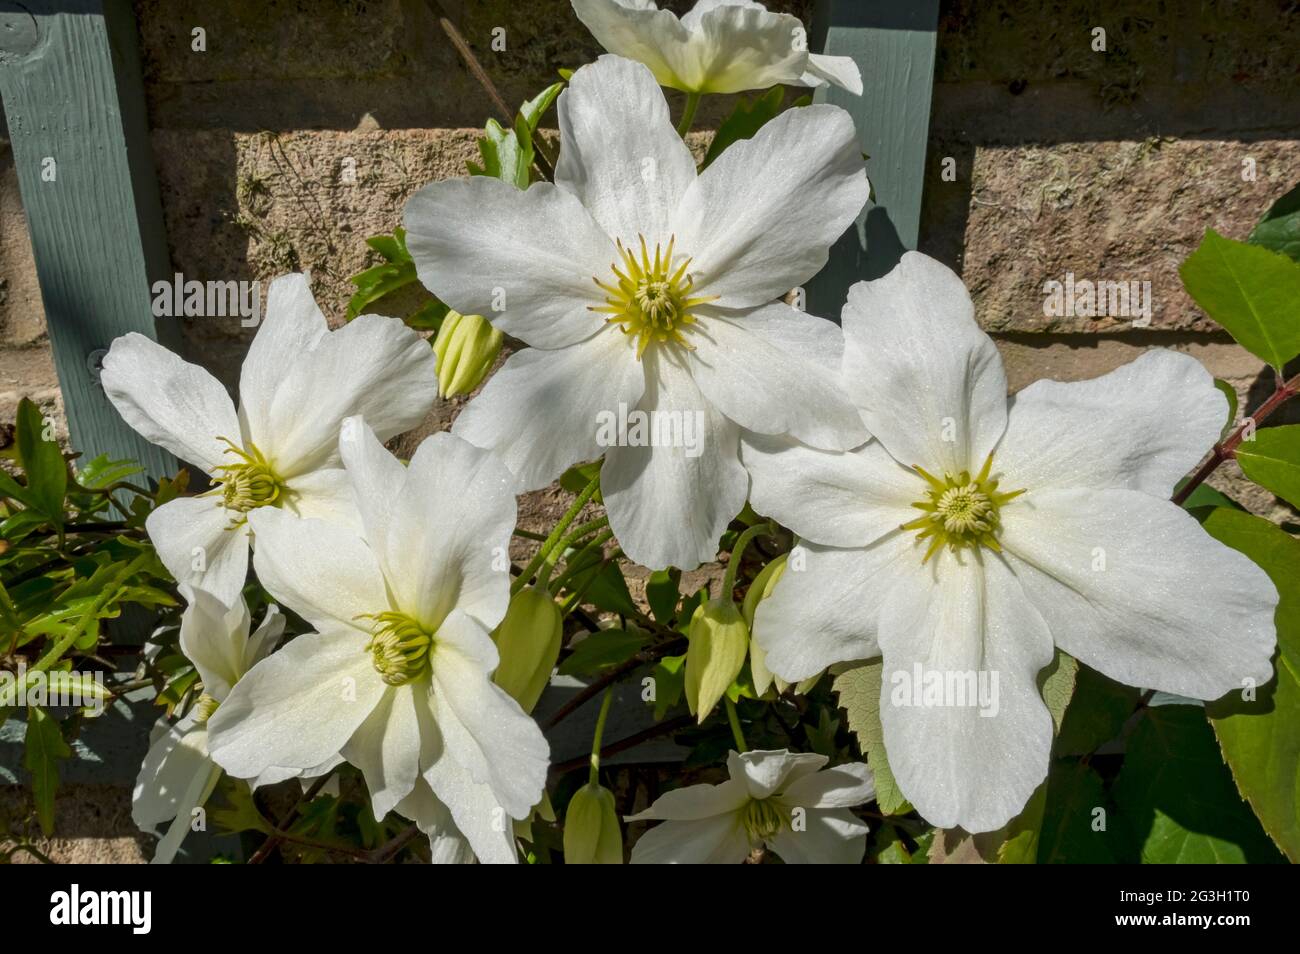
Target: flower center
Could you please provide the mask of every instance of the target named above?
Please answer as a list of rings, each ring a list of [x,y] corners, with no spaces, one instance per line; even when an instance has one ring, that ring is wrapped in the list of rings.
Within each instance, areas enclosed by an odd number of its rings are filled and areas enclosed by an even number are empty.
[[[644,236],[640,236],[640,255],[616,241],[622,263],[611,263],[613,277],[609,282],[593,278],[597,286],[606,292],[605,305],[588,307],[591,311],[608,314],[607,323],[619,324],[626,335],[636,337],[636,354],[639,359],[651,342],[672,342],[692,350],[681,331],[696,320],[691,310],[702,304],[716,300],[717,296],[690,296],[694,281],[687,271],[691,260],[686,258],[674,268],[673,264],[675,236],[670,239],[665,250],[656,244],[651,256]]]
[[[241,448],[228,438],[220,437],[228,446],[224,453],[234,455],[239,462],[217,466],[214,476],[218,483],[225,507],[241,515],[261,506],[278,505],[288,493],[287,488],[265,457],[255,445],[249,443],[247,449]],[[232,527],[238,526],[244,522],[243,517],[232,519]]]
[[[742,822],[753,843],[768,841],[787,824],[787,819],[777,804],[767,799],[751,799],[742,811]]]
[[[911,505],[924,512],[922,516],[902,525],[902,529],[917,531],[918,542],[929,538],[930,542],[922,562],[926,562],[945,545],[954,552],[962,548],[976,548],[982,545],[1000,553],[997,536],[1001,529],[999,513],[1001,506],[1023,493],[1023,489],[1010,492],[998,492],[998,480],[990,477],[992,458],[990,454],[979,473],[973,479],[967,470],[956,474],[946,473],[941,480],[918,466],[912,467],[928,483],[926,498]]]
[[[195,715],[197,723],[206,723],[218,709],[220,704],[218,700],[207,692],[203,692],[200,696],[195,705]]]
[[[420,677],[427,670],[434,640],[432,634],[427,632],[412,618],[399,612],[387,611],[367,617],[376,621],[372,636],[365,648],[372,654],[373,665],[385,683],[394,686],[404,685]]]

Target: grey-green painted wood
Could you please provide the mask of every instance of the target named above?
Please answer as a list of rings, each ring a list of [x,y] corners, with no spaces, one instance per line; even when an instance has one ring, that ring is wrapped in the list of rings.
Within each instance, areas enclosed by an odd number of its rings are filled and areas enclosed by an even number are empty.
[[[855,58],[862,74],[864,90],[861,98],[838,88],[818,91],[816,99],[844,107],[855,120],[874,194],[855,225],[833,248],[828,264],[807,288],[807,311],[838,320],[848,288],[856,281],[878,277],[890,271],[904,251],[917,248],[934,71],[938,0],[819,0],[814,11],[810,41],[812,50]]]
[[[157,328],[151,309],[151,282],[168,277],[170,271],[157,185],[152,164],[134,21],[129,0],[26,0],[21,4],[0,2],[0,88],[54,356],[74,448],[89,459],[101,453],[140,461],[154,477],[175,473],[176,460],[131,431],[108,401],[98,381],[97,360],[117,336],[134,331],[172,343],[173,328]]]

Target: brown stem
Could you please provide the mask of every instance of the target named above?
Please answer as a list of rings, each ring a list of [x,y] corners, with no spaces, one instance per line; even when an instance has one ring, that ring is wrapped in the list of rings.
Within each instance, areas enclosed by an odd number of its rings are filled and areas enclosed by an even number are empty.
[[[600,751],[600,759],[604,759],[627,750],[659,736],[666,735],[693,724],[695,720],[692,716],[684,715],[655,725],[603,747]],[[551,771],[558,775],[588,766],[591,756],[587,754],[552,766]]]
[[[370,852],[366,859],[368,863],[379,864],[385,864],[394,857],[408,844],[420,834],[420,830],[416,824],[411,824],[391,840]]]
[[[585,703],[602,692],[606,687],[617,681],[630,672],[650,662],[654,662],[678,649],[685,649],[686,637],[679,637],[660,643],[634,654],[631,658],[616,666],[577,693],[548,719],[543,728],[548,729],[553,727]]]
[[[316,779],[285,816],[275,826],[274,830],[249,860],[248,864],[261,864],[282,841],[294,841],[299,839],[292,837],[284,830],[297,816],[302,806],[310,802],[317,796],[335,772],[329,771]]]
[[[1208,460],[1200,467],[1172,499],[1175,504],[1182,505],[1196,488],[1202,484],[1223,462],[1234,457],[1236,449],[1242,442],[1247,432],[1253,429],[1285,402],[1300,392],[1300,374],[1290,380],[1279,384],[1273,394],[1266,400],[1225,438],[1215,445]]]

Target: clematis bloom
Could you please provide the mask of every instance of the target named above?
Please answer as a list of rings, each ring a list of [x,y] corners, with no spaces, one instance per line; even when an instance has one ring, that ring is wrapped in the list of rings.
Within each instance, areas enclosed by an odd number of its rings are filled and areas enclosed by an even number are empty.
[[[714,557],[719,536],[744,503],[748,483],[738,452],[741,429],[772,434],[792,433],[813,445],[841,449],[859,444],[867,435],[849,400],[832,380],[843,346],[838,327],[775,300],[815,274],[869,195],[864,166],[849,114],[831,105],[791,109],[770,121],[752,139],[735,143],[701,174],[671,123],[663,96],[645,66],[606,55],[577,71],[557,102],[562,145],[553,183],[538,183],[523,191],[489,176],[431,183],[414,196],[405,210],[406,239],[422,282],[461,313],[479,314],[531,347],[513,355],[459,415],[452,432],[499,454],[526,490],[546,486],[572,464],[605,455],[600,484],[612,527],[629,558],[650,568],[693,567]]]
[[[257,537],[254,567],[264,587],[315,627],[255,667],[235,688],[210,722],[210,744],[215,761],[237,777],[253,777],[273,766],[305,769],[340,755],[364,774],[376,819],[394,811],[413,820],[429,835],[435,861],[465,861],[470,848],[482,862],[511,863],[517,860],[510,819],[524,819],[543,796],[550,750],[535,722],[491,678],[499,657],[490,633],[504,616],[509,599],[508,546],[516,517],[511,476],[492,455],[444,432],[427,437],[405,468],[358,417],[345,420],[338,446],[360,510],[364,538],[343,525],[300,518],[278,508],[258,508],[249,518]]]
[[[806,30],[798,17],[768,11],[762,4],[748,0],[700,0],[682,17],[657,7],[653,0],[572,0],[576,14],[608,52],[646,64],[661,85],[692,93],[732,93],[778,85],[822,86],[832,83],[860,96],[863,88],[859,69],[851,58],[808,53]]]
[[[827,756],[773,750],[728,753],[729,780],[718,785],[696,785],[670,791],[641,813],[628,817],[628,821],[661,819],[665,822],[643,834],[633,847],[631,863],[741,863],[757,848],[769,847],[786,863],[856,864],[862,861],[869,827],[848,810],[874,797],[874,783],[867,765],[855,762],[826,769]]]
[[[397,319],[365,314],[333,332],[315,303],[305,274],[289,274],[271,282],[264,317],[241,368],[238,412],[222,385],[203,368],[188,363],[143,335],[132,333],[115,340],[103,362],[104,391],[127,423],[146,438],[205,471],[216,485],[209,493],[172,500],[150,513],[145,526],[163,563],[180,584],[205,589],[226,604],[235,603],[247,576],[249,543],[248,513],[264,507],[283,508],[301,516],[356,522],[349,486],[338,464],[336,448],[340,422],[360,413],[385,440],[412,428],[421,421],[437,397],[436,360],[429,345]]]
[[[1171,490],[1216,441],[1228,408],[1207,370],[1189,356],[1157,349],[1098,379],[1073,383],[1039,381],[1008,400],[1003,365],[992,340],[975,325],[973,304],[960,279],[942,264],[910,252],[888,276],[852,286],[844,312],[844,380],[876,440],[848,453],[824,453],[785,439],[754,439],[742,451],[753,480],[752,505],[802,536],[807,566],[786,574],[755,612],[755,634],[772,672],[793,682],[837,662],[883,657],[881,708],[885,747],[902,793],[933,825],[995,831],[1019,813],[1047,772],[1054,728],[1036,681],[1057,647],[1121,683],[1208,700],[1270,679],[1278,592],[1255,563],[1207,535],[1192,516],[1169,500]]]

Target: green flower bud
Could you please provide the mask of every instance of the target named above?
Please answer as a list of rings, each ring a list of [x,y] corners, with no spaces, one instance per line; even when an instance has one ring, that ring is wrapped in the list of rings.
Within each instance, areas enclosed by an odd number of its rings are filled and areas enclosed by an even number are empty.
[[[686,658],[685,689],[689,709],[702,723],[741,671],[749,644],[749,630],[739,608],[728,598],[717,598],[700,605],[693,614],[688,631],[689,645]]]
[[[445,398],[473,391],[487,374],[501,350],[503,334],[480,315],[463,315],[453,310],[446,313],[432,347],[436,355],[440,395]]]
[[[781,554],[761,570],[747,592],[743,604],[743,616],[751,631],[759,602],[770,596],[786,569],[788,554]],[[789,683],[770,672],[765,661],[765,653],[756,641],[751,640],[749,650],[751,673],[755,690],[758,695],[763,695],[770,686],[775,686],[778,693],[784,693],[789,687]],[[820,678],[821,672],[798,683],[796,693],[805,694]]]
[[[589,783],[575,792],[568,806],[564,826],[563,845],[566,864],[623,864],[623,840],[612,792],[596,783]]]
[[[500,656],[500,662],[492,680],[514,698],[526,712],[531,712],[548,682],[558,656],[562,641],[563,623],[561,611],[545,587],[525,587],[512,598],[505,616],[492,635]]]

